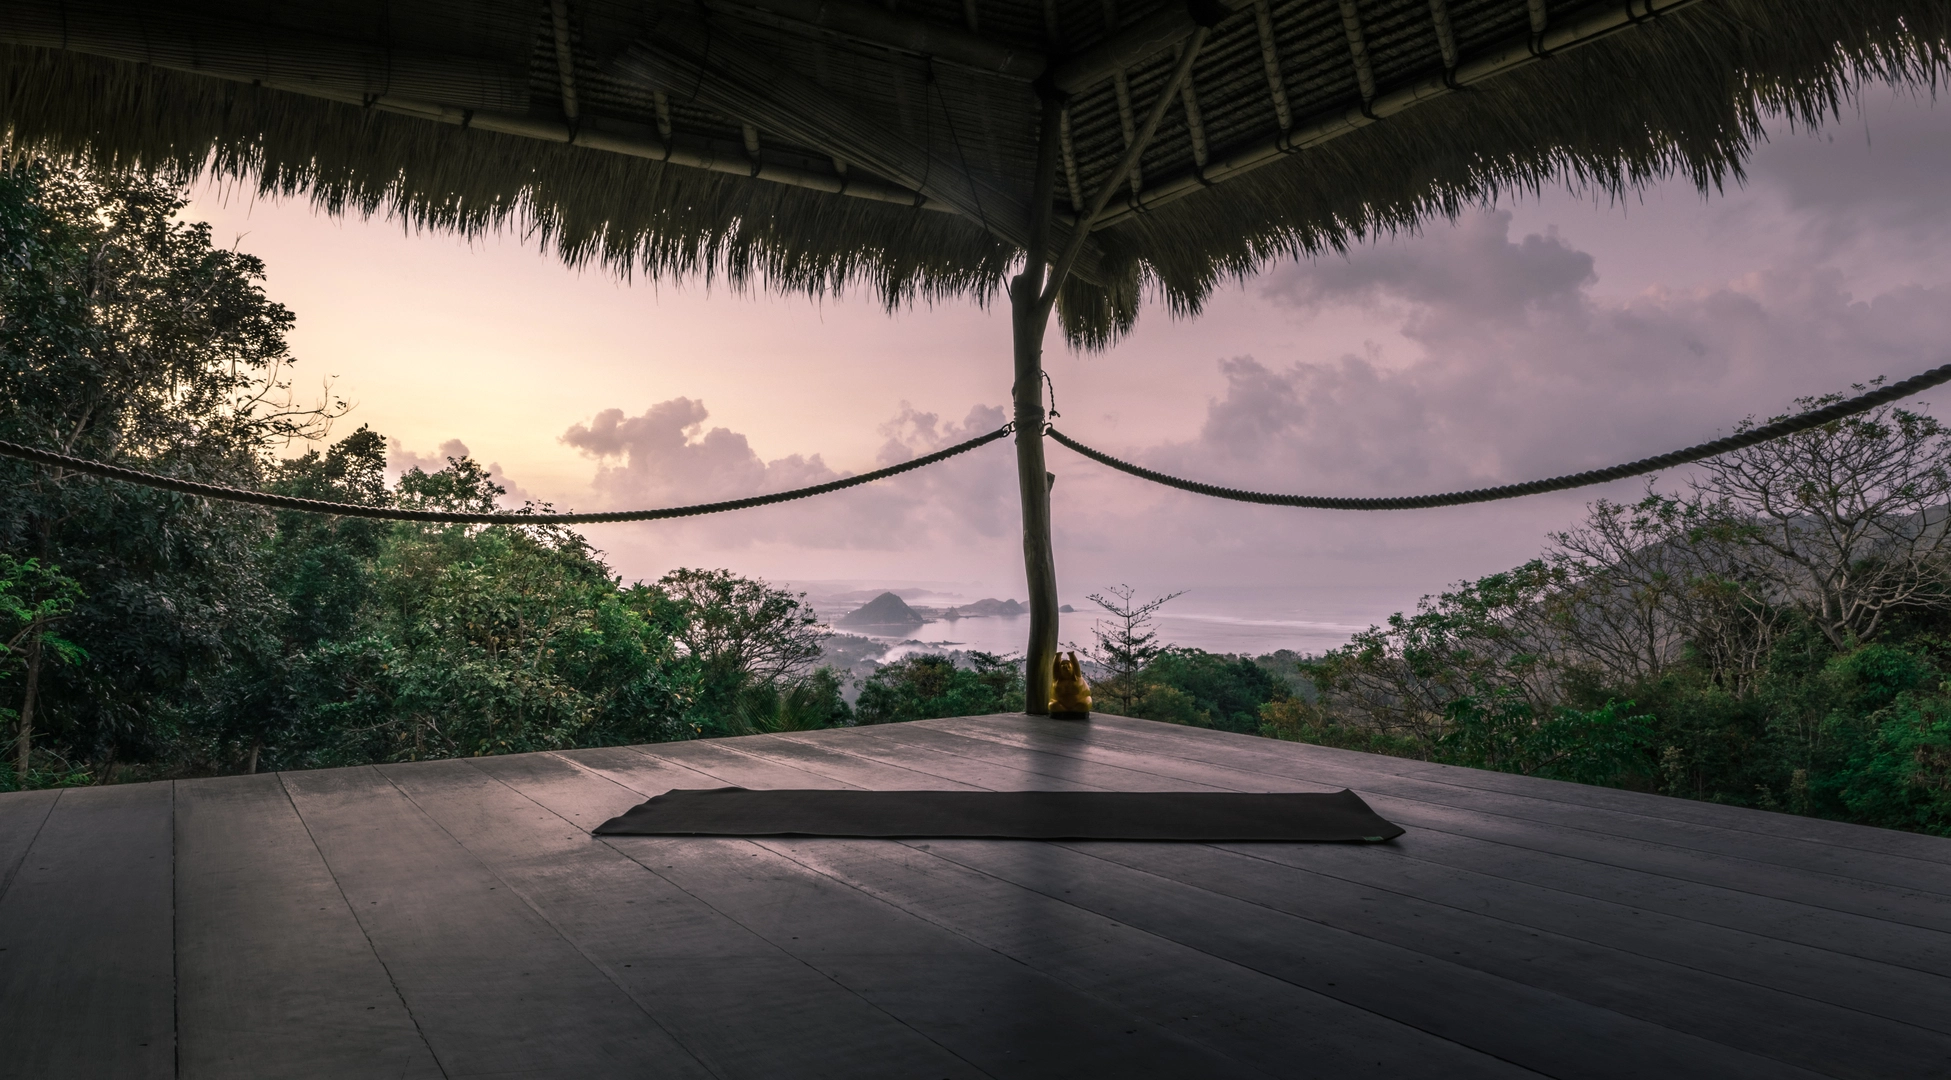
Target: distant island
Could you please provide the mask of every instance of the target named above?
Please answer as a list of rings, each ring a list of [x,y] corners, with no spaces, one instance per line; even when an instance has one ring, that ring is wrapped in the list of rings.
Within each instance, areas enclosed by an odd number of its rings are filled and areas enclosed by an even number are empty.
[[[973,603],[943,610],[938,617],[950,620],[965,618],[990,617],[1016,617],[1027,613],[1027,607],[1015,600],[998,600],[991,597]]]
[[[872,630],[911,629],[920,626],[927,620],[893,592],[884,592],[866,604],[839,619],[835,625]]]
[[[912,629],[928,622],[983,618],[1018,618],[1030,614],[1027,605],[1015,599],[987,598],[963,605],[947,607],[912,606],[895,592],[887,591],[880,594],[862,606],[836,620],[835,626],[883,631]],[[1059,610],[1068,613],[1075,610],[1069,605],[1063,605]]]

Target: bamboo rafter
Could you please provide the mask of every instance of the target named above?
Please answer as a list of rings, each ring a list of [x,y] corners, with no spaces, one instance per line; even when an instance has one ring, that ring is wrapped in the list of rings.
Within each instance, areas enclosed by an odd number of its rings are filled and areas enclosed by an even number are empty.
[[[1209,187],[1325,143],[1463,88],[1538,62],[1542,56],[1591,43],[1647,19],[1668,15],[1692,6],[1701,0],[1633,0],[1606,6],[1579,19],[1566,21],[1546,31],[1536,43],[1528,35],[1459,64],[1453,73],[1426,78],[1374,98],[1357,108],[1336,110],[1310,120],[1294,130],[1231,154],[1197,171],[1188,171],[1158,184],[1094,219],[1091,228],[1106,229],[1138,213],[1148,212]]]
[[[1292,117],[1273,31],[1269,0],[1252,0],[1261,58],[1279,130],[1285,132],[1292,128]]]

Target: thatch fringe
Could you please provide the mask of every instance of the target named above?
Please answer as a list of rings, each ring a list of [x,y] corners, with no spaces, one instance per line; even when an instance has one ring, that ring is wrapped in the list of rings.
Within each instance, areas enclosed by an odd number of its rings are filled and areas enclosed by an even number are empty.
[[[493,229],[514,229],[557,251],[570,265],[600,264],[622,275],[698,279],[732,286],[836,296],[852,288],[869,288],[891,307],[967,294],[986,304],[996,295],[1017,252],[967,220],[933,211],[848,198],[561,144],[453,127],[281,91],[54,50],[0,45],[0,119],[16,147],[122,167],[155,169],[185,180],[208,176],[243,182],[263,196],[302,197],[327,214],[391,215],[412,227],[474,235]]]
[[[1425,105],[1097,233],[1106,250],[1105,270],[1129,281],[1131,292],[1153,287],[1176,314],[1194,314],[1217,283],[1253,274],[1275,261],[1341,250],[1359,239],[1413,228],[1432,218],[1454,218],[1468,208],[1557,185],[1616,198],[1678,175],[1708,193],[1735,181],[1770,115],[1812,130],[1834,118],[1862,81],[1878,81],[1932,92],[1951,67],[1951,5],[1938,0],[1721,0],[1699,5]],[[1129,327],[1132,308],[1106,303],[1065,324],[1074,341],[1101,346]]]
[[[1711,0],[1400,114],[1100,231],[1106,286],[1067,282],[1057,305],[1066,336],[1079,347],[1101,348],[1130,328],[1148,292],[1177,314],[1195,314],[1215,286],[1283,259],[1305,257],[1557,183],[1616,197],[1678,175],[1709,192],[1736,180],[1769,115],[1813,128],[1830,120],[1864,79],[1933,91],[1951,63],[1951,4],[1938,0]],[[515,228],[575,265],[600,264],[616,272],[824,295],[869,288],[890,307],[957,295],[993,301],[1020,253],[962,218],[481,130],[466,130],[285,92],[64,52],[0,46],[0,124],[19,148],[244,182],[267,196],[304,197],[328,213],[388,214],[416,227],[463,233]]]

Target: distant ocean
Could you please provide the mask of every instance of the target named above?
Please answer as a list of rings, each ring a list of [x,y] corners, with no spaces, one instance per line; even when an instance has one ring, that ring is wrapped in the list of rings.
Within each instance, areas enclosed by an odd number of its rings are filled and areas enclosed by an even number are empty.
[[[1155,623],[1162,643],[1220,653],[1266,654],[1284,649],[1314,655],[1347,643],[1351,636],[1415,601],[1371,587],[1190,587],[1160,610]],[[1022,616],[930,621],[904,635],[866,634],[889,647],[885,661],[911,652],[982,651],[1000,654],[1021,653],[1028,637],[1028,617]],[[804,593],[823,622],[834,622],[883,592],[892,591],[916,608],[948,608],[988,598],[1024,600],[1023,596],[1006,596],[958,585],[899,583],[882,586],[858,581],[781,583]],[[1071,600],[1077,611],[1060,615],[1060,641],[1082,647],[1093,644],[1092,628],[1106,616],[1093,605]],[[1139,593],[1141,602],[1156,594]]]

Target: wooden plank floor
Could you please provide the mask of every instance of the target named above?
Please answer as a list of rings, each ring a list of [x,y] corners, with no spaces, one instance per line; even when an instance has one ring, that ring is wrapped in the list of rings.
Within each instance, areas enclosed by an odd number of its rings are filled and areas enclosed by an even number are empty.
[[[0,1077],[1231,1077],[1951,1077],[1951,841],[1110,717],[1082,724],[996,715],[851,730],[0,796]],[[1388,845],[590,838],[589,828],[664,789],[725,786],[768,787],[1300,791],[1353,788],[1409,833]]]

